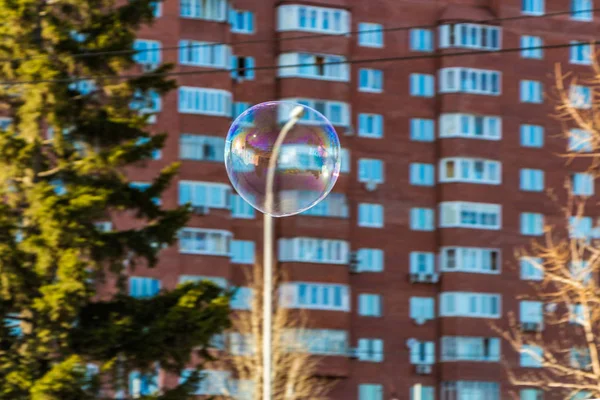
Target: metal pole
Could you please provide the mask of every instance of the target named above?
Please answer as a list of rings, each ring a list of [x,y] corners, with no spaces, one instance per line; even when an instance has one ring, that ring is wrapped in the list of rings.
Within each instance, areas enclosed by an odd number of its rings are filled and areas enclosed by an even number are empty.
[[[274,243],[273,230],[273,218],[271,215],[273,210],[274,196],[273,190],[275,173],[280,150],[282,144],[290,130],[300,118],[303,112],[303,108],[299,106],[292,110],[290,114],[290,119],[284,126],[280,132],[274,144],[271,156],[269,160],[266,181],[264,222],[263,233],[263,317],[262,334],[263,338],[262,342],[263,368],[263,400],[272,400],[272,315],[273,301],[272,297],[273,285],[272,281],[273,271],[273,247]]]

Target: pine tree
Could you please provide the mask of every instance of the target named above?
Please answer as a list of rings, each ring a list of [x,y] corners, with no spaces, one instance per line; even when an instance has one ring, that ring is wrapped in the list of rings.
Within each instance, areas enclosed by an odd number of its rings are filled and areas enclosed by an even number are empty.
[[[165,77],[169,64],[142,75],[131,74],[134,63],[131,51],[138,28],[152,22],[155,3],[149,0],[0,0],[0,114],[13,118],[10,127],[0,131],[0,267],[0,400],[78,400],[112,398],[120,390],[129,399],[128,376],[132,371],[147,372],[157,369],[179,375],[194,351],[206,348],[212,336],[228,326],[229,294],[207,283],[185,285],[148,299],[129,298],[126,287],[126,275],[137,266],[156,266],[160,249],[173,242],[190,214],[187,206],[165,211],[155,200],[170,183],[178,168],[174,165],[164,168],[147,189],[132,186],[126,174],[128,166],[139,165],[164,144],[165,135],[151,135],[147,130],[146,100],[153,92],[161,96],[176,86]],[[183,384],[144,398],[175,400],[190,398],[199,375],[197,369]],[[109,220],[116,212],[135,219],[135,228],[104,231],[96,222]],[[117,281],[117,294],[99,297],[98,283]],[[87,364],[98,365],[98,372],[90,375]]]

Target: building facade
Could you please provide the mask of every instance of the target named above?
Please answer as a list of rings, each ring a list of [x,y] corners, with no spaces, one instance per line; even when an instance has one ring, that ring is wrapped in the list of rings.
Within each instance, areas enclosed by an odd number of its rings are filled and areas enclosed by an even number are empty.
[[[209,278],[220,284],[242,287],[233,307],[247,309],[250,293],[244,289],[243,268],[260,260],[262,220],[231,188],[223,164],[224,140],[233,118],[253,104],[276,99],[292,99],[316,108],[333,122],[345,153],[340,178],[329,198],[310,212],[276,221],[278,264],[290,277],[284,288],[289,307],[310,309],[316,354],[323,357],[322,375],[340,379],[332,395],[334,399],[493,400],[511,398],[502,360],[522,373],[537,366],[535,361],[520,357],[490,329],[490,323],[505,327],[507,313],[513,312],[525,331],[543,330],[542,303],[519,300],[518,295],[531,292],[530,282],[542,278],[523,260],[516,259],[513,250],[542,235],[544,223],[559,222],[561,211],[545,190],[560,189],[572,174],[576,194],[594,195],[594,182],[579,162],[568,165],[557,155],[570,146],[584,152],[587,148],[562,138],[562,126],[550,117],[557,103],[553,93],[555,63],[583,77],[590,73],[589,46],[577,46],[546,49],[541,46],[593,41],[600,28],[590,0],[297,0],[168,0],[156,8],[156,24],[141,31],[135,48],[149,50],[135,55],[142,71],[163,62],[174,63],[179,88],[161,99],[153,99],[153,129],[170,133],[164,149],[143,167],[130,172],[141,185],[169,163],[181,162],[179,178],[161,200],[166,208],[191,201],[195,212],[175,247],[164,249],[156,269],[138,269],[129,281],[132,294],[143,296],[186,280]],[[522,400],[540,400],[540,393],[534,388],[517,392]],[[590,99],[589,89],[581,85],[582,108]],[[176,382],[177,377],[161,377],[161,385]],[[208,383],[198,394],[211,394]],[[223,378],[213,370],[211,379]]]

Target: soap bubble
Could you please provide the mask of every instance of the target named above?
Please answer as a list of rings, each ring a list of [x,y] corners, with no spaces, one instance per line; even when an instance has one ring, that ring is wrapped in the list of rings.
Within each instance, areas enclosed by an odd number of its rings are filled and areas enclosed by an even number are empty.
[[[276,217],[288,216],[300,213],[314,206],[327,196],[333,187],[339,175],[341,159],[339,139],[332,125],[322,114],[307,106],[291,102],[273,101],[256,105],[245,111],[234,121],[227,135],[225,146],[225,162],[228,175],[233,186],[240,196],[256,209]],[[270,208],[267,193],[267,177],[269,173],[269,165],[272,158],[277,161],[276,168],[272,169],[273,180],[272,203]],[[287,130],[277,155],[274,154],[274,146],[280,134]]]

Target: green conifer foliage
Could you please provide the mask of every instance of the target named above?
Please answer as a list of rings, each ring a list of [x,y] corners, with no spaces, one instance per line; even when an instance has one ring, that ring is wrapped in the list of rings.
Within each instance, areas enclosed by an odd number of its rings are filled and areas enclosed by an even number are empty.
[[[126,173],[128,167],[142,163],[164,144],[165,135],[149,135],[146,116],[141,110],[150,91],[163,95],[176,86],[161,73],[171,70],[169,64],[135,78],[115,78],[132,72],[133,63],[131,50],[139,27],[153,22],[152,0],[0,0],[0,114],[13,118],[8,130],[0,130],[0,261],[0,400],[78,400],[112,398],[118,390],[129,399],[128,378],[130,371],[148,372],[158,367],[176,376],[190,362],[193,351],[205,349],[210,339],[228,325],[229,294],[209,283],[187,284],[145,300],[127,296],[126,275],[136,267],[156,265],[161,248],[172,244],[190,214],[187,207],[164,210],[155,200],[168,187],[177,170],[176,164],[164,168],[144,191],[131,185]],[[175,400],[189,399],[199,375],[194,373],[179,387],[162,389],[147,399]],[[95,225],[115,214],[136,218],[136,228],[105,231]],[[118,281],[116,295],[98,296],[98,283]],[[91,375],[86,367],[90,362],[98,366],[100,372]],[[73,82],[73,77],[94,78]],[[90,57],[82,53],[100,53]]]

